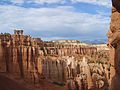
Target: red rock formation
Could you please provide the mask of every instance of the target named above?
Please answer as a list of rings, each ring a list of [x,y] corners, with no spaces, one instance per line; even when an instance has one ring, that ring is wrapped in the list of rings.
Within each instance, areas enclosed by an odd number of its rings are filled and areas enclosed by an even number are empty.
[[[120,57],[119,52],[120,54],[120,48],[119,50],[120,46],[120,1],[118,0],[112,0],[112,6],[113,4],[112,11],[111,22],[110,26],[110,30],[108,34],[109,41],[108,42],[110,49],[110,56],[111,64],[113,67],[111,71],[112,75],[110,76],[112,77],[111,84],[111,90],[118,90],[120,89],[119,85],[120,87],[120,82],[119,84],[120,78]]]
[[[0,50],[1,48],[0,53],[1,53],[0,56],[0,72],[5,72],[13,74],[13,76],[15,76],[26,79],[31,80],[32,78],[34,82],[36,78],[38,79],[39,74],[40,76],[41,70],[41,61],[40,56],[42,57],[43,55],[42,50],[40,48],[42,41],[43,40],[36,38],[38,39],[33,38],[29,37],[31,36],[23,35],[23,30],[17,30],[16,29],[15,34],[12,35],[8,34],[1,34],[0,37]]]
[[[44,45],[46,50],[44,52],[47,54],[45,55],[50,55],[65,56],[74,55],[78,54],[83,55],[90,55],[88,56],[92,55],[96,55],[97,53],[97,48],[91,45],[83,45],[82,43],[74,42],[73,44],[72,40],[68,40],[70,41],[68,42],[62,42],[58,43],[54,42],[46,42]],[[71,41],[71,43],[69,42]]]
[[[109,72],[109,64],[96,63],[88,62],[85,58],[82,62],[82,60],[78,60],[73,57],[65,56],[64,57],[56,58],[53,59],[47,58],[43,61],[43,75],[45,79],[50,81],[53,82],[60,84],[65,84],[67,83],[70,90],[72,89],[72,90],[76,89],[74,90],[108,90],[109,88],[110,73]],[[80,89],[77,89],[78,88]]]
[[[13,35],[9,34],[1,34],[0,37],[0,72],[5,72],[9,73],[15,77],[17,77],[21,78],[26,81],[31,81],[35,84],[37,82],[42,78],[46,79],[55,83],[62,85],[66,85],[66,82],[71,88],[71,84],[75,87],[73,88],[78,88],[78,86],[84,90],[96,88],[96,90],[101,88],[105,88],[106,85],[107,87],[107,80],[110,80],[109,76],[106,61],[101,59],[106,59],[108,56],[106,51],[101,53],[97,49],[98,47],[81,43],[75,40],[69,40],[62,42],[59,43],[55,42],[43,42],[41,39],[37,38],[33,38],[29,36],[23,34],[23,30],[16,30]],[[85,56],[88,58],[88,62],[81,62],[81,57]],[[99,69],[99,61],[97,63],[97,59],[103,61],[101,67],[103,69]],[[106,84],[102,84],[106,82]],[[103,74],[100,73],[105,73]],[[98,78],[101,77],[100,79]]]

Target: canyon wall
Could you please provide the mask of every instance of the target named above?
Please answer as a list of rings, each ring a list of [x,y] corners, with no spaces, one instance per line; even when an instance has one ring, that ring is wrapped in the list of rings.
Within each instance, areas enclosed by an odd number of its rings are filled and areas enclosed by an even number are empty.
[[[120,89],[119,85],[120,87],[120,82],[119,84],[120,78],[120,54],[119,56],[120,50],[120,1],[118,0],[112,0],[112,7],[113,5],[112,9],[112,13],[111,20],[110,29],[108,33],[108,37],[109,39],[108,43],[110,48],[110,58],[111,64],[113,67],[111,70],[112,74],[113,72],[111,83],[111,90],[118,90]]]
[[[29,78],[28,81],[30,78],[34,79],[34,78],[39,76],[42,72],[42,62],[47,56],[54,57],[70,56],[75,55],[84,55],[95,56],[97,52],[97,50],[95,47],[87,45],[82,45],[76,41],[69,40],[66,45],[66,42],[62,43],[44,42],[40,39],[38,38],[33,38],[28,35],[24,35],[23,32],[23,30],[15,30],[13,35],[12,33],[12,35],[8,33],[2,34],[0,34],[0,72],[5,72],[13,74],[13,75],[21,78],[25,78],[27,81],[27,78]]]
[[[24,35],[22,30],[15,30],[14,34],[10,34],[6,33],[4,34],[0,34],[0,72],[9,74],[13,76],[13,77],[20,78],[26,81],[27,82],[31,82],[35,84],[39,83],[41,79],[60,85],[66,86],[67,85],[70,90],[72,89],[81,90],[88,90],[94,89],[92,90],[103,89],[108,89],[111,74],[110,71],[109,63],[106,63],[109,61],[108,56],[109,58],[108,51],[109,51],[107,47],[103,45],[90,45],[83,43],[80,42],[76,40],[60,40],[56,41],[44,42],[41,39],[37,38],[33,38],[28,35]],[[76,88],[80,87],[79,88],[79,89]]]

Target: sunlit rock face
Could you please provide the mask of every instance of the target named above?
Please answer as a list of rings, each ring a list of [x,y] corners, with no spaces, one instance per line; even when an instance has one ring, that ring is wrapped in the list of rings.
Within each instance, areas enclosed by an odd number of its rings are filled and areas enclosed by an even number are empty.
[[[112,11],[111,22],[110,27],[110,31],[108,32],[108,36],[109,40],[108,43],[110,47],[110,56],[111,66],[112,64],[114,68],[112,68],[111,73],[113,73],[111,82],[111,90],[118,90],[120,89],[119,85],[120,87],[119,79],[120,81],[120,64],[119,66],[120,62],[120,54],[119,56],[120,50],[120,1],[118,0],[112,0],[112,6],[113,4]]]
[[[27,80],[34,79],[34,76],[36,79],[41,72],[41,61],[42,61],[40,57],[44,56],[43,55],[43,52],[40,47],[40,46],[42,42],[40,39],[31,38],[30,36],[24,35],[23,34],[23,30],[15,30],[15,33],[13,35],[7,34],[9,33],[1,34],[0,37],[0,72],[6,72],[18,77],[23,78]]]

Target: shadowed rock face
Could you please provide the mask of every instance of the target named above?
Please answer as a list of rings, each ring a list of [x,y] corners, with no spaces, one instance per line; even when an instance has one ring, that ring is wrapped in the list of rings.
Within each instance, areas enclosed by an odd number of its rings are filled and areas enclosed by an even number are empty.
[[[120,1],[118,0],[112,0],[112,4],[114,8],[116,8],[119,13],[120,11]]]
[[[43,62],[43,75],[46,80],[51,80],[49,81],[55,82],[59,84],[67,84],[69,89],[70,90],[109,90],[109,82],[111,73],[110,72],[110,66],[107,64],[97,63],[89,62],[88,64],[88,58],[87,60],[84,56],[81,60],[76,59],[72,56],[73,57],[67,56],[66,56],[53,60],[48,59],[50,58],[46,58]]]
[[[110,26],[110,30],[108,34],[109,41],[108,41],[110,48],[110,57],[111,63],[114,67],[113,71],[112,69],[111,72],[113,73],[112,78],[113,76],[111,83],[111,90],[118,90],[120,89],[119,85],[120,87],[120,82],[119,84],[120,78],[120,53],[119,55],[120,51],[120,0],[112,0],[112,6],[113,4],[112,11],[111,22]]]

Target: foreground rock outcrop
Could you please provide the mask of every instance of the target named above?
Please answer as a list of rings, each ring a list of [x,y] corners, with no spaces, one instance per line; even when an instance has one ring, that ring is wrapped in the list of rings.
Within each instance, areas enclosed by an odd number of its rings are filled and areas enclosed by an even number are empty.
[[[111,18],[110,31],[109,30],[108,35],[109,40],[108,42],[110,49],[110,58],[111,64],[113,67],[111,71],[113,73],[112,75],[111,86],[111,90],[120,90],[120,86],[119,88],[120,84],[119,82],[120,80],[120,64],[119,66],[120,62],[120,54],[119,56],[120,50],[120,1],[118,0],[112,0],[112,7],[113,5],[112,10],[112,14]]]

